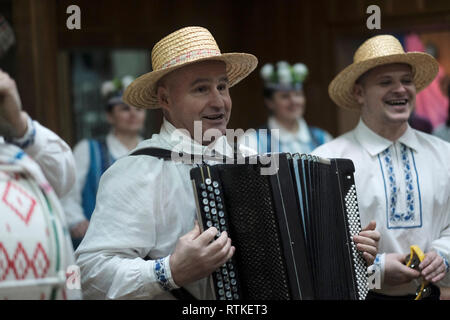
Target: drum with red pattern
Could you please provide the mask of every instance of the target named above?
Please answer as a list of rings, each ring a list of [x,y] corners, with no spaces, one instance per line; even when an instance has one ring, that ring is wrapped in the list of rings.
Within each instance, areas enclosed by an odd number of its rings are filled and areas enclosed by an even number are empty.
[[[0,299],[65,299],[65,292],[64,287],[66,279],[65,270],[66,239],[61,222],[45,194],[34,181],[22,173],[20,168],[12,165],[0,165]]]

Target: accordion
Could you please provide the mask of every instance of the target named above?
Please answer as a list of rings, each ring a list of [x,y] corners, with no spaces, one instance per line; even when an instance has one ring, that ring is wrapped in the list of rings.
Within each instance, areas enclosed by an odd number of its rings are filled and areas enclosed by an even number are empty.
[[[354,178],[354,166],[350,159],[325,159],[309,155],[280,153],[244,158],[243,163],[209,165],[203,164],[190,170],[197,206],[198,219],[203,230],[215,225],[219,232],[227,231],[236,249],[234,256],[211,275],[210,279],[216,299],[225,300],[355,299],[364,300],[368,292],[367,267],[361,253],[357,251],[351,236],[358,234],[361,229]],[[276,174],[262,174],[262,169],[267,168],[267,158],[277,162]]]

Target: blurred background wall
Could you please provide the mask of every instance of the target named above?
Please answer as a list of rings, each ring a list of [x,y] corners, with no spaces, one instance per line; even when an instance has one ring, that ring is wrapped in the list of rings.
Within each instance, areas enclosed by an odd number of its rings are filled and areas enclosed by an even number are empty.
[[[450,75],[450,1],[446,0],[354,0],[274,1],[240,0],[215,1],[199,0],[0,0],[0,12],[11,24],[16,36],[16,43],[6,56],[0,59],[0,68],[7,70],[17,81],[25,109],[33,117],[55,131],[73,146],[81,138],[101,133],[104,128],[97,128],[103,107],[98,95],[100,82],[126,74],[138,75],[151,70],[150,52],[154,44],[165,35],[181,27],[192,25],[204,26],[212,32],[223,52],[248,52],[258,56],[260,68],[264,63],[285,60],[291,63],[302,62],[309,66],[310,74],[305,87],[307,102],[306,119],[310,124],[324,128],[335,136],[353,128],[359,115],[338,109],[328,97],[327,86],[340,69],[351,63],[353,52],[367,37],[379,33],[390,33],[402,36],[414,32],[427,42],[432,42],[440,51],[438,58],[446,73]],[[229,128],[247,128],[261,125],[267,116],[262,97],[262,84],[258,70],[231,90],[234,105]],[[81,8],[81,30],[70,30],[66,27],[67,7],[74,3]],[[373,3],[381,8],[381,30],[367,30],[366,23],[368,16],[366,8]],[[146,137],[158,131],[162,119],[160,111],[151,111],[148,116]]]

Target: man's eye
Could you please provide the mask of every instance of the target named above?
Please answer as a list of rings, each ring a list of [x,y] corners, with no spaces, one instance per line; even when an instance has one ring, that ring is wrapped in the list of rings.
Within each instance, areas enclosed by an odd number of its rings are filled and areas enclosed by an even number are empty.
[[[382,82],[381,80],[380,85],[385,86],[392,84],[391,83],[391,81],[387,80],[383,81]]]
[[[227,89],[227,85],[226,84],[222,84],[220,85],[216,88],[220,91],[226,90]]]
[[[205,86],[202,86],[198,87],[194,90],[197,92],[202,93],[207,92],[208,88]]]
[[[401,81],[405,84],[411,84],[413,82],[412,79],[404,79]]]

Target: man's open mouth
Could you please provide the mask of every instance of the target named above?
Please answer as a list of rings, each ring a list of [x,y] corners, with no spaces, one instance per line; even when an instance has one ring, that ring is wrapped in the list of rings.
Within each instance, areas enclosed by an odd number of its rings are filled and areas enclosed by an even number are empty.
[[[385,103],[392,106],[403,106],[407,104],[408,103],[408,99],[395,99],[390,100],[386,100]]]
[[[210,120],[221,120],[226,116],[223,114],[215,114],[211,115],[203,116],[203,118]]]

